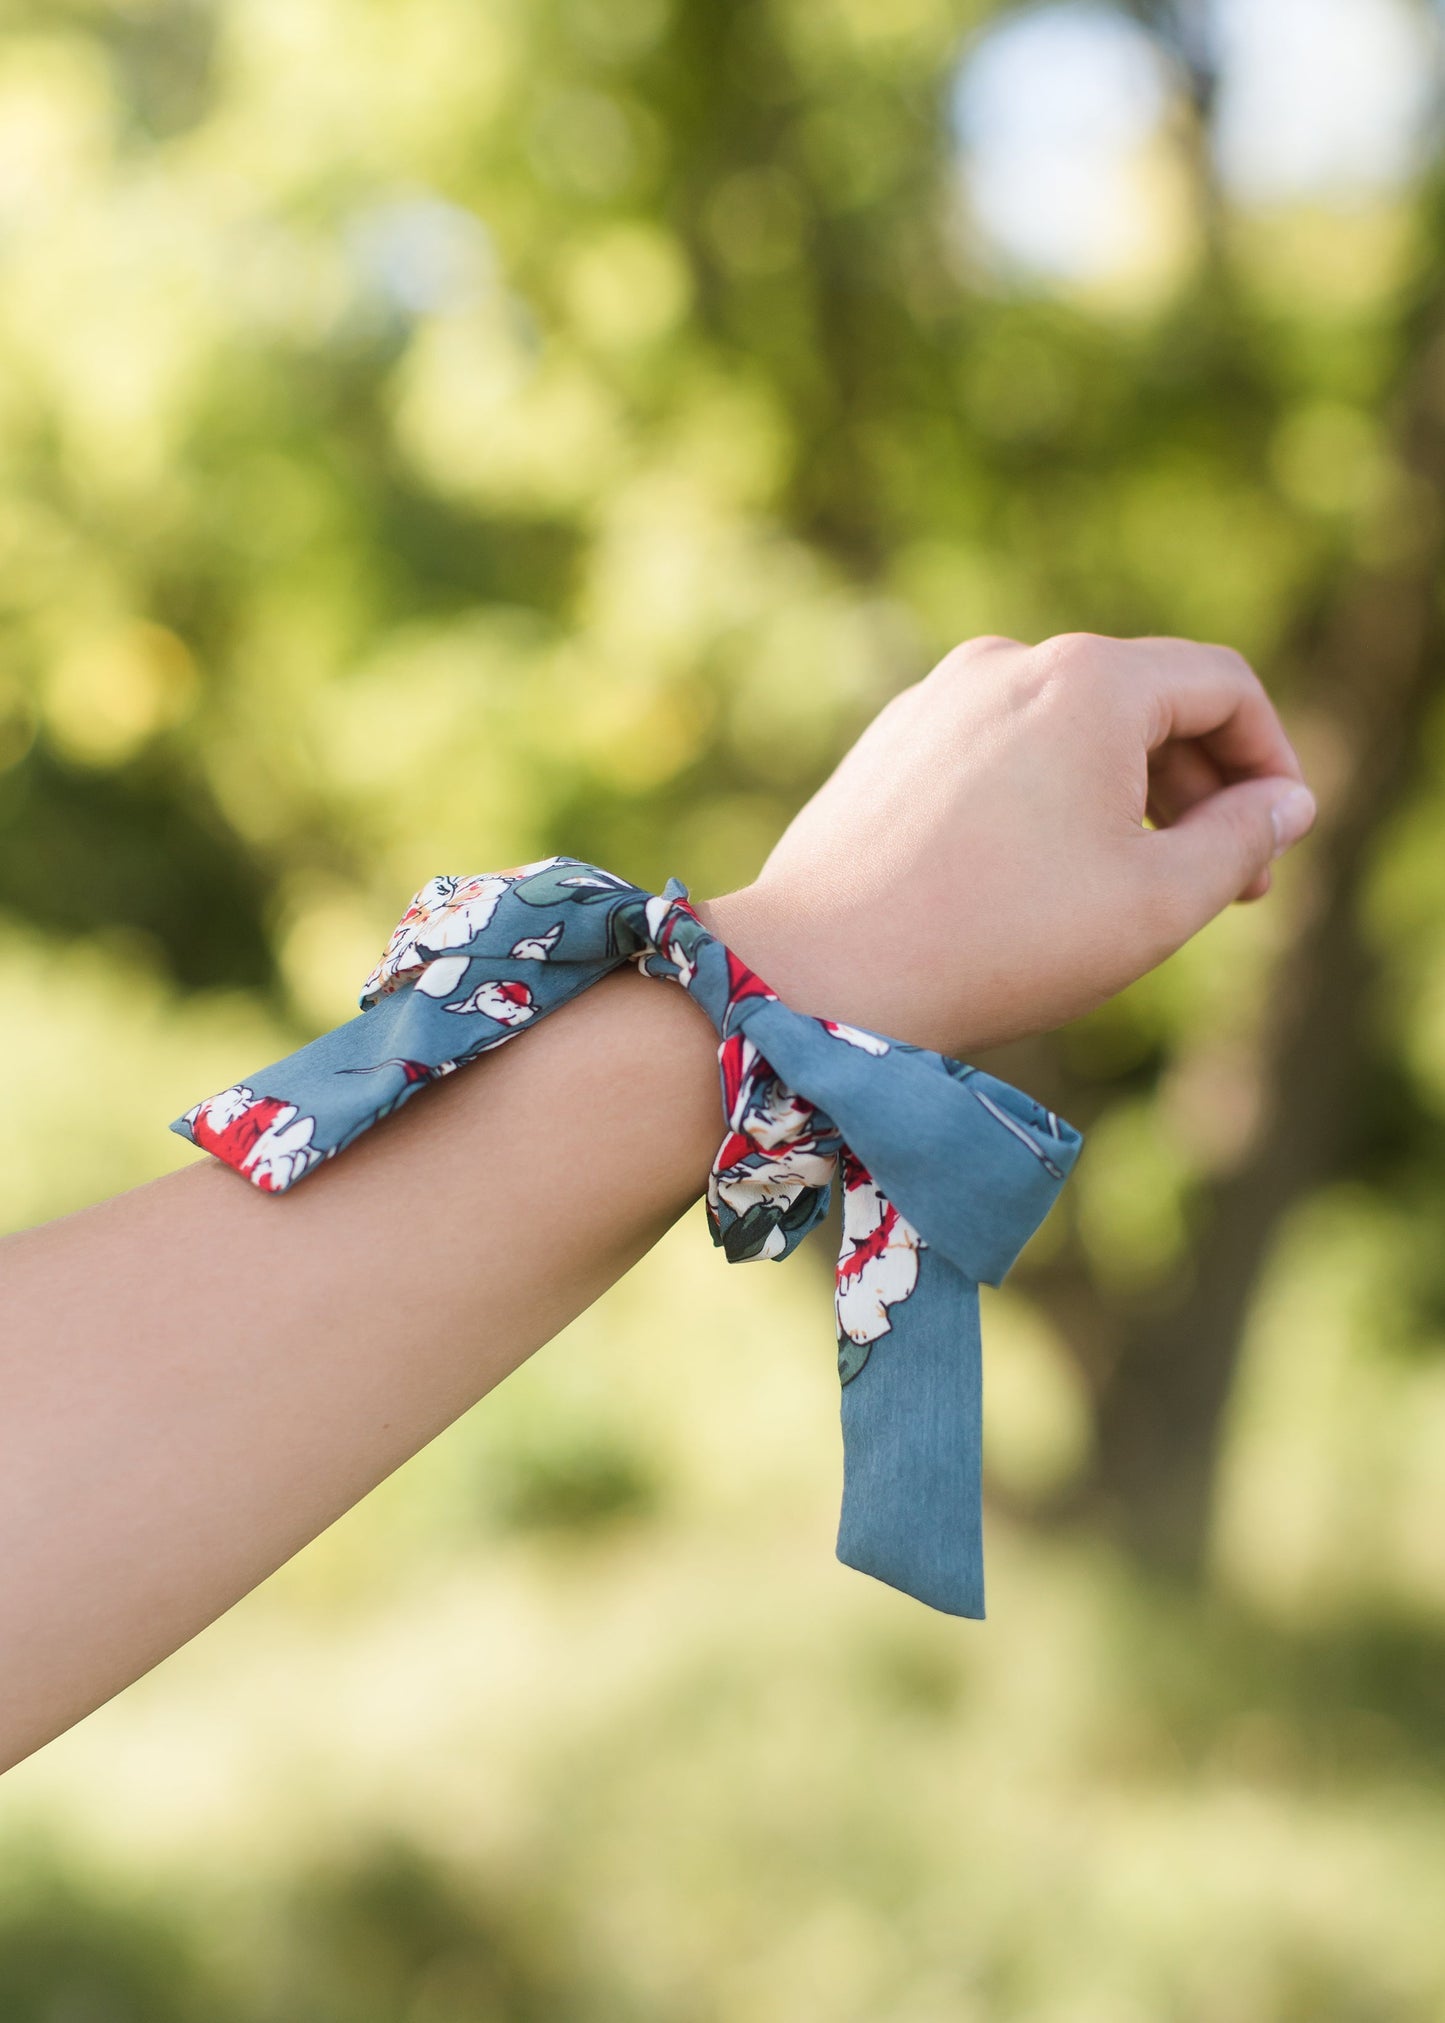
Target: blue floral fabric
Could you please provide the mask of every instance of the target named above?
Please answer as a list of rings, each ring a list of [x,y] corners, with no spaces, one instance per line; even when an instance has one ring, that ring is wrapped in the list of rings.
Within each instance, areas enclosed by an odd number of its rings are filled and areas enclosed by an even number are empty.
[[[702,925],[676,879],[655,896],[602,869],[563,856],[503,873],[432,879],[413,899],[361,994],[362,1015],[191,1109],[171,1126],[269,1192],[282,1194],[425,1086],[507,1041],[626,961],[686,989],[717,1028],[725,1133],[706,1186],[712,1236],[731,1262],[787,1257],[825,1215],[835,1179],[842,1185],[842,1236],[835,1291],[845,1471],[837,1557],[938,1609],[970,1618],[984,1615],[981,1486],[981,1365],[978,1284],[998,1284],[1053,1202],[1081,1147],[1077,1131],[1002,1081],[953,1059],[869,1032],[795,1012]]]

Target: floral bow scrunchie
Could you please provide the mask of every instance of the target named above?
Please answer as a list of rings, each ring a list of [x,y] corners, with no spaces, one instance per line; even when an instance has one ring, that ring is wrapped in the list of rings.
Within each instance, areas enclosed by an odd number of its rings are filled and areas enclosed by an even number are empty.
[[[726,1133],[709,1176],[706,1207],[713,1236],[730,1261],[785,1257],[823,1217],[840,1169],[844,1211],[835,1289],[845,1468],[837,1557],[943,1611],[982,1617],[981,1366],[977,1285],[998,1283],[1052,1204],[1080,1149],[1079,1133],[1002,1081],[931,1051],[793,1011],[697,919],[678,880],[654,896],[605,871],[564,856],[502,874],[434,878],[413,900],[361,994],[361,1014],[260,1073],[198,1104],[171,1126],[266,1191],[281,1194],[430,1082],[510,1039],[626,961],[685,988],[716,1026]]]

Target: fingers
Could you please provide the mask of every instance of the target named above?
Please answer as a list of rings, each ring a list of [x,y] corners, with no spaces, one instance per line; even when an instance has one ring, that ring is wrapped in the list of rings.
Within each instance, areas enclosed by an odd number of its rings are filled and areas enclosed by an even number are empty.
[[[1169,826],[1226,784],[1257,775],[1261,765],[1267,778],[1281,767],[1288,769],[1280,777],[1300,777],[1298,762],[1268,702],[1269,716],[1261,715],[1258,705],[1262,690],[1246,664],[1227,649],[1200,647],[1188,642],[1159,640],[1146,642],[1196,662],[1200,654],[1213,656],[1224,686],[1222,692],[1211,674],[1209,689],[1227,704],[1230,684],[1237,684],[1243,707],[1232,712],[1216,730],[1192,737],[1170,736],[1150,753],[1147,813],[1157,827]],[[1166,708],[1170,725],[1199,720],[1200,687],[1187,691],[1181,708]],[[1248,902],[1265,896],[1272,884],[1268,867],[1258,869],[1235,896]]]
[[[1218,769],[1197,740],[1168,743],[1150,759],[1147,814],[1156,827],[1166,827],[1176,822],[1183,814],[1226,784]],[[1237,896],[1246,901],[1262,898],[1271,886],[1270,872],[1264,869]]]
[[[1198,741],[1169,741],[1149,757],[1146,813],[1157,826],[1167,826],[1208,795],[1226,783],[1218,767]]]
[[[1226,780],[1273,777],[1302,780],[1302,768],[1269,697],[1248,663],[1230,648],[1163,637],[1147,637],[1120,643],[1134,649],[1143,664],[1150,715],[1148,749],[1155,751],[1172,739],[1197,739]]]
[[[1171,948],[1179,946],[1236,899],[1263,891],[1271,861],[1312,827],[1316,812],[1313,796],[1296,778],[1277,776],[1228,784],[1190,806],[1173,824],[1146,837],[1162,935]]]
[[[1159,958],[1180,945],[1235,900],[1259,898],[1270,888],[1270,861],[1312,827],[1316,809],[1295,751],[1265,690],[1244,658],[1227,647],[1162,636],[1109,640],[1090,634],[1065,634],[1043,644],[1049,675],[1061,670],[1071,687],[1081,672],[1094,678],[1142,730],[1148,772],[1144,811],[1157,827],[1137,834],[1150,873],[1144,898],[1157,929]]]
[[[1150,656],[1155,712],[1151,732],[1148,813],[1158,827],[1170,826],[1228,784],[1260,777],[1303,780],[1299,763],[1268,698],[1248,664],[1232,650],[1164,637],[1131,642],[1153,650]],[[1267,894],[1272,881],[1267,863],[1259,863],[1232,898],[1252,901]],[[1165,741],[1155,743],[1162,728]]]

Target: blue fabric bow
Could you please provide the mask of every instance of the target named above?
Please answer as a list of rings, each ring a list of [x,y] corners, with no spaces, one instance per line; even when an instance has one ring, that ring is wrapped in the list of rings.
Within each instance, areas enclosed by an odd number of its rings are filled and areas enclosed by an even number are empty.
[[[269,1192],[283,1192],[429,1083],[507,1041],[626,961],[688,990],[717,1027],[726,1134],[708,1179],[707,1210],[714,1238],[731,1262],[788,1255],[827,1212],[832,1184],[842,1171],[843,1233],[835,1283],[845,1468],[837,1557],[944,1612],[983,1617],[979,1283],[998,1284],[1053,1203],[1082,1143],[1076,1130],[1002,1081],[926,1049],[793,1011],[700,922],[676,879],[655,896],[599,868],[562,856],[506,873],[433,880],[416,895],[361,994],[361,1015],[192,1109],[171,1126]]]

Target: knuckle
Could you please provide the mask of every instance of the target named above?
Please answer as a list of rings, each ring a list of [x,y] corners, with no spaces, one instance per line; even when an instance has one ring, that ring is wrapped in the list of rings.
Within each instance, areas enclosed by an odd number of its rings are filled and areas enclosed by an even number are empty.
[[[1222,665],[1242,686],[1263,693],[1263,686],[1256,671],[1241,651],[1227,644],[1215,643],[1209,648]]]
[[[1087,631],[1071,631],[1052,636],[1043,642],[1040,650],[1049,654],[1051,658],[1067,663],[1082,662],[1092,663],[1098,659],[1099,650],[1108,643],[1103,636]]]
[[[1019,649],[1019,642],[1000,635],[980,635],[960,642],[948,652],[933,670],[933,676],[945,681],[974,672],[974,662],[986,653],[1003,649]]]
[[[982,634],[971,637],[960,644],[954,651],[960,654],[973,654],[1000,649],[1019,649],[1020,641],[1006,635]]]
[[[1038,662],[1048,677],[1063,679],[1074,685],[1101,677],[1107,666],[1109,641],[1095,633],[1074,631],[1053,636],[1043,641],[1036,650]]]
[[[1034,684],[1040,696],[1070,710],[1101,706],[1116,686],[1117,665],[1108,651],[1113,643],[1097,633],[1068,632],[1045,639],[1032,653],[1029,662]]]

